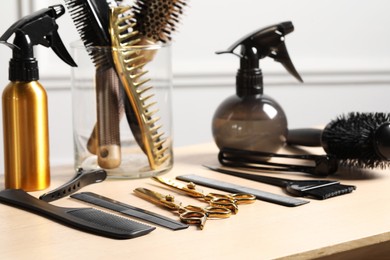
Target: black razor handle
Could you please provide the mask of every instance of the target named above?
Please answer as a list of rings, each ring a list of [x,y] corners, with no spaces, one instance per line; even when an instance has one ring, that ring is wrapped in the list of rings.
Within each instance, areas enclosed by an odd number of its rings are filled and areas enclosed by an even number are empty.
[[[0,192],[0,201],[6,204],[35,213],[63,224],[88,232],[107,237],[119,239],[124,239],[133,238],[147,234],[155,229],[155,227],[153,227],[111,214],[92,208],[68,208],[55,206],[32,196],[20,189],[7,189]]]
[[[321,147],[322,145],[322,130],[320,129],[308,128],[304,128],[300,129],[292,129],[288,130],[287,143],[291,145],[298,145],[314,147]]]

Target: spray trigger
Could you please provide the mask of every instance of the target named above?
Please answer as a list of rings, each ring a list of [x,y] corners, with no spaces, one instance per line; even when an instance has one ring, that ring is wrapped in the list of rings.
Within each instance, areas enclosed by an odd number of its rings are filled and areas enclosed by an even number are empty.
[[[49,45],[57,55],[59,57],[65,62],[71,66],[73,67],[77,67],[77,65],[74,61],[71,56],[66,49],[57,31],[55,31],[49,36],[48,37]]]
[[[51,47],[58,57],[62,59],[66,63],[72,66],[77,66],[76,64],[66,49],[57,31],[58,27],[56,19],[65,13],[65,8],[61,5],[55,5],[42,9],[22,18],[11,26],[0,38],[0,43],[4,44],[13,49],[14,54],[14,58],[27,60],[29,59],[33,59],[33,46],[38,44],[47,47]],[[12,44],[6,41],[14,34],[16,35]]]
[[[295,68],[289,56],[285,43],[285,36],[294,30],[293,24],[289,21],[273,25],[263,28],[244,36],[233,44],[226,50],[216,52],[216,54],[225,54],[227,53],[237,55],[241,60],[241,69],[257,69],[259,66],[259,60],[264,58],[269,57],[282,64],[285,69],[300,82],[304,82]],[[236,48],[242,46],[239,54],[235,52]]]
[[[295,68],[290,58],[285,44],[283,43],[284,44],[280,44],[278,48],[272,52],[270,53],[269,57],[273,58],[275,61],[280,62],[287,71],[298,80],[298,81],[303,82],[302,78],[301,77]]]

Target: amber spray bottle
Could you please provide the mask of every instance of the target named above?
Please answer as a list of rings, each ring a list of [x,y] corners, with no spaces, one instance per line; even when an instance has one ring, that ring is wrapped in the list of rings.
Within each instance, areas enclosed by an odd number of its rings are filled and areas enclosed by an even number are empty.
[[[33,46],[40,44],[46,47],[51,47],[58,56],[70,66],[77,66],[64,46],[58,34],[56,19],[66,12],[62,5],[56,5],[41,10],[24,17],[12,25],[0,38],[0,42],[12,48],[13,55],[9,63],[9,78],[10,82],[3,91],[2,98],[4,153],[4,164],[5,188],[20,189],[27,191],[41,190],[47,188],[50,184],[49,142],[47,96],[46,92],[42,85],[38,82],[39,76],[38,63],[33,54]],[[6,41],[15,33],[14,42],[11,44]]]
[[[287,70],[292,75],[301,82],[303,82],[290,59],[284,41],[286,35],[294,30],[294,28],[291,22],[283,22],[278,24],[266,27],[249,34],[245,36],[232,45],[228,50],[219,52],[216,54],[228,53],[236,55],[240,58],[240,67],[237,72],[236,81],[236,94],[226,99],[222,103],[217,109],[212,120],[212,131],[215,142],[219,148],[232,148],[244,150],[266,152],[276,152],[285,142],[287,134],[287,121],[285,113],[280,105],[272,98],[263,93],[263,77],[261,69],[259,67],[259,60],[268,57],[274,58],[274,60],[281,63]],[[240,53],[236,53],[235,49],[241,47]]]

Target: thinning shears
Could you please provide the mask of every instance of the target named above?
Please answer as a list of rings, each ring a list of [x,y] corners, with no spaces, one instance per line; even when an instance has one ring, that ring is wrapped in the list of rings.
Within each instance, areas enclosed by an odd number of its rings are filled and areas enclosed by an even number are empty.
[[[161,177],[153,177],[153,179],[172,188],[188,195],[195,198],[201,199],[209,203],[211,206],[216,207],[228,208],[235,215],[238,211],[238,206],[236,205],[243,204],[249,204],[255,202],[256,198],[254,195],[250,194],[241,193],[237,194],[226,194],[212,193],[204,194],[203,191],[196,189],[196,185],[192,182],[190,182],[185,185],[167,178]]]
[[[136,195],[157,205],[166,207],[167,208],[178,213],[181,221],[187,224],[193,224],[198,225],[200,229],[203,229],[206,221],[209,218],[217,219],[226,218],[230,217],[231,213],[229,209],[225,208],[221,208],[209,206],[204,208],[192,205],[184,206],[179,202],[175,201],[173,196],[169,195],[164,195],[160,193],[144,188],[136,188],[134,191]]]

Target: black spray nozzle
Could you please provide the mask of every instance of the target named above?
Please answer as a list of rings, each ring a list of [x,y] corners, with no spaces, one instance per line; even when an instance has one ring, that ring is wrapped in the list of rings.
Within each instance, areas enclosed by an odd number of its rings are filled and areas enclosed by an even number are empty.
[[[56,19],[65,13],[65,8],[61,5],[55,5],[42,9],[24,17],[13,24],[0,38],[0,43],[5,44],[13,49],[13,58],[17,60],[30,60],[34,59],[33,52],[33,46],[39,44],[47,47],[51,47],[58,57],[71,66],[77,66],[76,64],[66,49],[58,33],[58,26],[56,22]],[[16,35],[12,44],[6,41],[14,34]]]
[[[266,27],[251,33],[243,37],[233,44],[225,51],[215,52],[218,54],[230,53],[238,56],[241,60],[241,69],[258,68],[259,66],[259,60],[266,57],[270,57],[284,66],[288,72],[301,82],[303,81],[293,64],[289,56],[285,43],[285,35],[291,33],[294,29],[293,23],[289,21]],[[235,52],[236,48],[241,46],[240,54]]]

